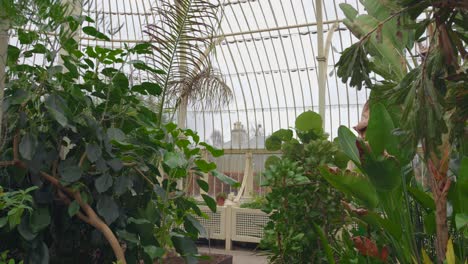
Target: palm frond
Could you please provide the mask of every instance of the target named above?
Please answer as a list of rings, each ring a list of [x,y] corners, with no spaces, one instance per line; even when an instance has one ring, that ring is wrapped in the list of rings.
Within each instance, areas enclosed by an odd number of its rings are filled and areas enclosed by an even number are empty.
[[[231,94],[230,89],[225,83],[220,73],[212,68],[209,55],[213,49],[213,38],[219,26],[221,9],[207,0],[165,0],[161,0],[159,6],[153,10],[155,14],[157,23],[148,25],[145,32],[150,38],[151,44],[157,55],[151,59],[153,66],[164,70],[167,74],[154,76],[155,80],[162,85],[163,91],[161,98],[161,108],[166,104],[187,95],[192,101],[207,100],[211,106],[217,106],[227,101]],[[216,104],[215,99],[223,98]]]

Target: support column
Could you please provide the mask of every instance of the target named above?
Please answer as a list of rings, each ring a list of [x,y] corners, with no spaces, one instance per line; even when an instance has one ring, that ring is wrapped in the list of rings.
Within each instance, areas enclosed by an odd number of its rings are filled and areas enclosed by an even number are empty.
[[[251,152],[247,152],[249,153],[246,153],[246,166],[245,171],[246,173],[244,177],[247,177],[246,182],[246,187],[244,193],[244,198],[248,199],[253,197],[254,191],[254,186],[253,167],[253,156]]]
[[[6,71],[7,55],[9,39],[9,34],[10,22],[8,19],[4,9],[0,10],[0,143],[3,137],[2,133],[3,131],[2,126],[3,128],[3,103],[4,93],[6,78]]]
[[[232,210],[232,205],[230,204],[224,208],[225,216],[225,222],[224,226],[225,232],[225,249],[226,251],[230,251],[232,247],[232,228],[234,228],[233,226],[232,219],[233,215]]]
[[[323,18],[322,5],[322,0],[316,0],[316,11],[317,33],[317,44],[318,54],[317,58],[318,64],[318,73],[319,81],[318,79],[319,91],[319,113],[322,118],[323,126],[325,121],[325,104],[326,96],[325,98],[326,90],[326,66],[327,68],[326,62],[324,46]],[[325,75],[323,74],[325,71]]]

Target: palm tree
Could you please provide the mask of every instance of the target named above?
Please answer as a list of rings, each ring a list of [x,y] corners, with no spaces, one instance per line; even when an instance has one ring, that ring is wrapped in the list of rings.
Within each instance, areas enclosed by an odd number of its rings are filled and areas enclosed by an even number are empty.
[[[218,29],[220,22],[222,10],[219,5],[215,5],[206,0],[175,0],[175,4],[170,0],[161,0],[158,7],[153,10],[156,15],[156,23],[147,26],[146,32],[150,37],[151,45],[157,53],[156,57],[151,57],[150,60],[155,67],[164,70],[166,74],[157,74],[153,76],[156,82],[160,83],[162,87],[162,92],[159,105],[159,125],[161,121],[164,106],[171,105],[174,109],[180,106],[186,107],[189,100],[196,107],[216,108],[228,102],[232,95],[231,89],[224,81],[222,74],[212,66],[210,55],[216,46],[221,42],[223,38],[213,39]]]

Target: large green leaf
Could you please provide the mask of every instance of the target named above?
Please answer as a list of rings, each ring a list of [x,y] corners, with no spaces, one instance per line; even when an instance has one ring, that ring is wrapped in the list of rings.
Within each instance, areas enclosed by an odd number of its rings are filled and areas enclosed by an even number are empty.
[[[205,202],[212,212],[216,212],[217,210],[217,205],[215,200],[211,197],[205,194],[201,194],[202,197]]]
[[[220,149],[218,149],[204,142],[201,142],[200,145],[205,147],[208,152],[210,152],[211,155],[213,155],[213,157],[219,157],[223,155],[224,155],[224,150]]]
[[[119,216],[119,208],[118,206],[112,197],[106,195],[102,195],[99,199],[97,205],[97,211],[105,220],[108,225],[112,224]]]
[[[157,96],[161,94],[162,90],[161,86],[160,85],[155,83],[144,82],[139,85],[136,85],[132,87],[132,91],[134,91],[144,95],[150,95]]]
[[[81,178],[82,174],[82,171],[80,167],[76,166],[70,166],[68,167],[59,167],[59,172],[63,181],[64,181],[67,183],[72,183],[77,181]]]
[[[27,160],[32,160],[33,157],[36,150],[37,145],[37,141],[36,137],[32,134],[30,133],[26,133],[21,139],[19,146],[19,151],[22,157]]]
[[[281,129],[277,131],[276,131],[271,135],[277,137],[282,141],[288,141],[292,139],[293,137],[293,131],[289,129]]]
[[[316,113],[312,111],[306,111],[298,116],[296,119],[295,124],[295,128],[300,131],[305,132],[311,131],[315,131],[320,133],[322,130],[322,119],[319,114]]]
[[[171,237],[171,239],[173,244],[177,252],[182,256],[183,256],[186,261],[186,263],[190,264],[194,264],[198,262],[197,259],[196,255],[198,255],[198,250],[194,242],[194,241],[187,237],[185,237],[181,235],[176,234]]]
[[[200,160],[195,160],[195,163],[199,169],[203,172],[207,173],[211,171],[216,169],[216,164],[213,162],[208,162],[202,159],[198,159]]]
[[[392,119],[390,115],[383,104],[379,103],[375,104],[371,104],[370,111],[370,115],[368,127],[366,131],[366,137],[371,147],[373,152],[380,154],[387,150],[391,154],[396,156],[398,149],[398,142],[392,132],[395,129]]]
[[[374,208],[378,205],[379,201],[378,196],[376,190],[368,179],[356,173],[348,172],[332,173],[328,168],[324,167],[320,169],[322,175],[331,185],[345,194],[353,197],[357,199],[365,206],[369,208]]]
[[[57,95],[53,94],[46,98],[45,102],[45,106],[48,111],[54,118],[62,127],[66,127],[68,124],[68,120],[66,116],[66,102],[64,99]]]
[[[401,185],[402,181],[402,176],[401,167],[398,161],[394,157],[390,156],[386,156],[380,155],[376,157],[366,149],[366,145],[365,147],[363,142],[358,143],[362,145],[363,153],[361,158],[361,162],[363,173],[364,171],[378,192],[382,191],[386,192],[394,190],[397,187]]]
[[[34,233],[37,233],[45,228],[50,224],[51,220],[51,216],[48,208],[46,207],[40,207],[33,210],[33,211],[30,217],[29,221],[31,229]]]
[[[167,152],[164,156],[164,164],[168,166],[169,168],[173,169],[180,168],[184,168],[188,163],[181,153],[173,152]]]
[[[269,137],[268,137],[265,142],[265,148],[268,150],[272,151],[276,151],[280,150],[282,145],[282,141],[280,137],[273,135]]]
[[[93,163],[97,161],[101,156],[102,155],[102,151],[100,146],[96,144],[87,144],[86,147],[86,154],[89,161]]]
[[[356,144],[357,137],[348,128],[344,126],[340,126],[338,130],[338,141],[343,152],[357,165],[361,164],[360,163],[359,153]]]
[[[111,175],[107,173],[104,173],[103,175],[99,177],[95,180],[95,184],[96,190],[100,193],[102,193],[108,190],[113,184],[113,179]]]
[[[190,215],[187,215],[186,218],[191,224],[192,225],[196,228],[199,234],[204,237],[207,237],[207,235],[206,231],[204,227],[197,219]]]
[[[435,204],[434,200],[430,194],[423,191],[416,187],[411,187],[410,185],[407,189],[410,194],[425,210],[430,211],[435,211]]]
[[[98,31],[95,27],[90,26],[86,26],[82,28],[82,31],[86,34],[90,36],[92,36],[98,39],[109,41],[110,40],[108,36],[107,36],[103,33]]]
[[[27,259],[25,263],[44,264],[48,264],[50,263],[49,250],[46,244],[41,240],[36,240],[32,243],[32,247],[28,252]]]
[[[153,260],[157,258],[159,258],[163,256],[165,252],[166,251],[162,248],[157,247],[153,245],[148,245],[150,246],[146,246],[143,248],[145,253]]]
[[[219,172],[220,171],[214,170],[211,172],[213,176],[225,183],[235,188],[236,188],[240,187],[240,183],[224,174]]]

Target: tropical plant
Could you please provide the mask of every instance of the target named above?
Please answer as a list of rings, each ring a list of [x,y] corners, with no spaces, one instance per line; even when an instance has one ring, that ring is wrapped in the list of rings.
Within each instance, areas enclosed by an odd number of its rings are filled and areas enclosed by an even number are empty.
[[[270,262],[275,263],[319,263],[326,260],[331,264],[335,260],[329,244],[335,241],[338,230],[343,224],[343,209],[340,203],[341,194],[325,181],[319,168],[326,165],[346,167],[347,161],[342,159],[344,155],[339,149],[336,143],[328,141],[327,137],[322,128],[322,120],[318,114],[310,111],[297,116],[295,130],[297,138],[293,137],[293,130],[287,129],[282,129],[273,133],[266,141],[267,150],[282,150],[282,157],[272,156],[266,160],[265,183],[272,190],[267,195],[262,210],[270,215],[270,220],[264,229],[265,235],[261,242],[261,246],[270,252]]]
[[[468,76],[467,72],[468,8],[466,1],[418,1],[414,0],[386,1],[367,0],[362,2],[368,14],[361,15],[349,5],[343,3],[341,7],[346,16],[345,23],[359,41],[344,51],[337,65],[338,69],[337,73],[343,80],[360,89],[363,85],[371,89],[371,100],[391,106],[396,106],[401,115],[397,121],[399,133],[405,133],[405,140],[401,145],[411,145],[414,150],[419,143],[422,147],[424,161],[430,174],[432,193],[435,203],[436,235],[436,249],[439,263],[444,261],[449,234],[449,228],[447,212],[447,201],[451,188],[459,183],[451,176],[449,161],[455,154],[464,157],[467,149],[462,147],[467,136],[466,123],[468,115],[468,97],[466,91]],[[372,73],[376,74],[377,80],[369,78]],[[459,211],[453,215],[467,213]]]
[[[208,108],[214,108],[227,102],[232,94],[231,90],[224,80],[222,75],[211,65],[210,54],[222,39],[213,39],[217,31],[222,11],[221,7],[206,0],[178,0],[174,1],[164,0],[153,10],[156,16],[157,23],[148,25],[145,32],[150,36],[150,40],[153,49],[157,51],[158,57],[154,58],[149,58],[154,66],[163,70],[168,74],[162,75],[154,75],[155,80],[162,85],[160,108],[160,114],[168,100],[174,102],[177,107],[189,98],[194,106],[201,106]]]
[[[395,128],[394,122],[399,119],[391,115],[381,103],[373,104],[371,100],[369,126],[366,132],[366,141],[358,138],[345,127],[340,127],[338,140],[344,151],[358,168],[357,172],[334,170],[322,168],[322,172],[327,181],[346,195],[345,204],[350,217],[355,224],[359,227],[352,232],[353,238],[343,229],[343,243],[353,245],[336,250],[342,260],[358,260],[365,256],[374,260],[405,263],[429,263],[429,256],[433,256],[432,237],[435,233],[435,202],[431,195],[423,191],[414,176],[412,160],[416,150],[410,145],[402,145],[405,139],[402,135],[395,135],[391,133]],[[462,233],[452,230],[452,237],[459,249],[456,254],[461,261],[466,256],[463,247],[467,240]],[[456,198],[463,193],[457,190],[452,190],[457,192]],[[462,175],[460,183],[465,184]],[[454,200],[449,200],[454,204],[459,204]],[[359,255],[353,254],[357,250]],[[460,171],[459,175],[465,172]]]
[[[143,104],[141,96],[159,96],[162,91],[159,84],[150,82],[131,84],[124,66],[129,65],[154,74],[164,75],[165,72],[132,58],[153,54],[149,44],[145,43],[114,49],[97,46],[81,49],[73,37],[79,30],[92,37],[105,41],[110,39],[92,26],[93,20],[85,16],[66,16],[59,1],[42,9],[37,5],[31,5],[37,16],[37,31],[16,30],[20,46],[8,46],[5,98],[3,102],[5,138],[0,157],[0,184],[5,192],[0,195],[0,238],[0,250],[9,250],[13,257],[31,263],[109,263],[114,258],[119,263],[138,263],[142,260],[148,263],[163,257],[174,249],[190,263],[197,261],[197,250],[193,240],[204,230],[193,216],[205,217],[194,200],[177,187],[177,182],[189,174],[200,175],[210,173],[228,183],[234,183],[232,179],[216,171],[216,165],[201,158],[202,146],[216,158],[224,153],[202,142],[194,131],[178,129],[174,124],[162,124],[159,113],[154,113]],[[43,56],[45,65],[21,63],[21,58],[28,58],[34,55]],[[211,210],[216,211],[216,202],[206,194],[202,197]],[[208,192],[208,184],[200,177],[196,180],[201,189]],[[49,46],[54,37],[61,46]],[[58,53],[63,64],[57,64]],[[51,37],[50,32],[57,32],[56,36]],[[91,25],[82,26],[85,20]]]

